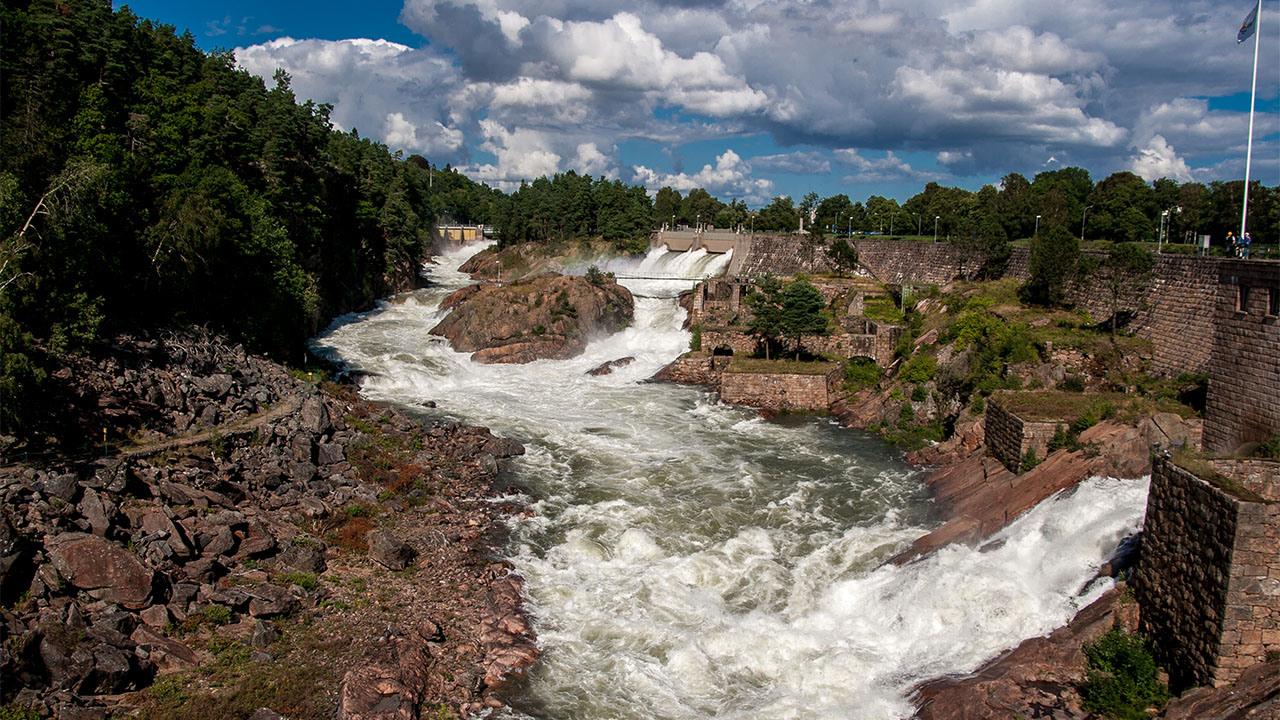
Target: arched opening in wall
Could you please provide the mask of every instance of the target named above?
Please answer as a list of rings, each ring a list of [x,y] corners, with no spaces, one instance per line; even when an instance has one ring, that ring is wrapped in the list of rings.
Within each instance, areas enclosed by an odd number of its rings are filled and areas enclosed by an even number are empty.
[[[721,345],[714,348],[712,351],[712,356],[722,356],[731,357],[735,354],[731,346],[725,345]]]

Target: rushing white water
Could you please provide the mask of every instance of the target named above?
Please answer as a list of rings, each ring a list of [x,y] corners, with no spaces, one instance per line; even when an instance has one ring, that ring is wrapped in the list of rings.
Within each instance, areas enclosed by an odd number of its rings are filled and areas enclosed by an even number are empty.
[[[690,283],[628,281],[639,296],[633,328],[591,343],[581,358],[516,366],[478,366],[427,332],[440,318],[438,300],[468,279],[454,270],[476,247],[445,256],[431,274],[438,286],[408,294],[370,314],[345,319],[317,341],[317,347],[368,373],[364,394],[410,406],[434,399],[442,411],[523,441],[529,451],[512,468],[520,484],[530,489],[535,515],[515,525],[509,553],[522,575],[545,657],[515,701],[515,716],[561,720],[615,718],[903,718],[912,712],[905,695],[922,679],[972,670],[1005,648],[1061,625],[1107,584],[1084,588],[1110,550],[1142,521],[1146,482],[1094,479],[1037,507],[980,549],[952,547],[904,568],[880,565],[925,529],[927,501],[916,476],[877,440],[818,419],[768,422],[691,388],[640,383],[688,346],[682,311],[669,296]],[[655,250],[637,267],[724,268],[727,256],[674,258]],[[586,376],[586,369],[626,355],[637,360],[605,377]]]

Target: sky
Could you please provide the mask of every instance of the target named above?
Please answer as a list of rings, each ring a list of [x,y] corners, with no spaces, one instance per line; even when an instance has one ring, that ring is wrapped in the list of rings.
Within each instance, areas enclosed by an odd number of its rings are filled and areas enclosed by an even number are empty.
[[[976,189],[1013,171],[1027,175],[1072,164],[1084,167],[1098,180],[1115,171],[1201,182],[1243,179],[1254,40],[1237,45],[1236,33],[1252,5],[1246,0],[813,0],[363,0],[359,3],[318,0],[134,0],[133,12],[190,31],[204,50],[233,49],[241,66],[268,81],[283,66],[298,96],[332,104],[334,125],[441,164],[449,163],[477,179],[510,191],[522,180],[569,169],[657,188],[705,188],[722,199],[763,205],[776,195],[845,194],[858,201],[876,193],[904,201],[930,181]],[[1263,0],[1253,178],[1280,185],[1280,0]]]

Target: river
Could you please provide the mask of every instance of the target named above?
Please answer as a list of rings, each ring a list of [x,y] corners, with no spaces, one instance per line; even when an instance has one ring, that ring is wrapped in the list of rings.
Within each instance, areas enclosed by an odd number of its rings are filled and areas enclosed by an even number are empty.
[[[432,286],[388,301],[372,312],[342,319],[315,341],[316,349],[370,374],[362,390],[367,397],[415,407],[431,399],[442,412],[517,439],[528,449],[511,467],[534,513],[515,522],[507,553],[522,576],[544,657],[513,702],[511,717],[556,720],[739,718],[894,720],[911,716],[909,690],[924,679],[970,670],[1023,639],[1052,631],[1110,585],[1088,580],[1121,538],[1139,528],[1145,504],[1146,482],[1095,478],[1029,512],[982,548],[951,547],[903,568],[881,564],[929,528],[927,496],[916,472],[880,440],[819,418],[764,421],[749,410],[726,406],[696,388],[642,382],[688,347],[674,293],[690,283],[625,281],[638,294],[633,327],[592,343],[580,358],[515,366],[476,365],[427,332],[443,317],[436,308],[444,295],[470,282],[456,267],[481,248],[474,246],[443,255],[430,270]],[[640,264],[644,270],[717,271],[727,259],[678,257],[657,250]],[[603,378],[585,375],[591,367],[628,355],[636,361]]]

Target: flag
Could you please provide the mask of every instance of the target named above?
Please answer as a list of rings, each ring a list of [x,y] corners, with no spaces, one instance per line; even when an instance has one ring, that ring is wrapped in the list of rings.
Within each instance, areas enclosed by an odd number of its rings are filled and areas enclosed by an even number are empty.
[[[1256,4],[1243,22],[1237,34],[1237,44],[1242,43],[1251,37],[1256,30],[1257,24],[1258,7]]]

